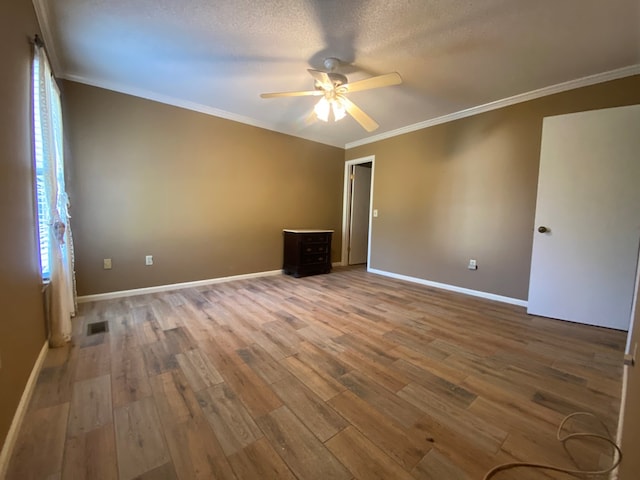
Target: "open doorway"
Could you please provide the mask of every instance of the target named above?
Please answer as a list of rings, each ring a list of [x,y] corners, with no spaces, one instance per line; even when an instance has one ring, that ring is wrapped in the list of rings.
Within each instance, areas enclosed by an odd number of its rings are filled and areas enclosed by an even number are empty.
[[[343,209],[343,224],[342,265],[368,265],[370,253],[371,211],[373,192],[374,156],[370,156],[345,162],[345,175]]]

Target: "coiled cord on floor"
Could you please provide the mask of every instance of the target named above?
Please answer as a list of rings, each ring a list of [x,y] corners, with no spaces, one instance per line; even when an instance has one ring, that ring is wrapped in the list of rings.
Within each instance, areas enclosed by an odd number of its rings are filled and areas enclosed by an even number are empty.
[[[612,465],[605,469],[601,470],[577,470],[564,468],[552,465],[524,462],[515,462],[502,464],[493,468],[484,476],[483,480],[489,480],[498,472],[520,467],[549,470],[576,475],[587,475],[591,476],[598,475],[603,475],[612,471],[620,464],[622,457],[622,452],[620,448],[611,437],[610,433],[602,420],[591,413],[587,412],[575,412],[563,418],[558,428],[556,435],[557,440],[563,444],[570,439],[584,437],[601,439],[612,445],[617,453],[614,457]],[[602,425],[608,436],[586,432],[579,432],[568,434],[562,436],[562,431],[564,426],[569,419],[580,415],[594,417]]]

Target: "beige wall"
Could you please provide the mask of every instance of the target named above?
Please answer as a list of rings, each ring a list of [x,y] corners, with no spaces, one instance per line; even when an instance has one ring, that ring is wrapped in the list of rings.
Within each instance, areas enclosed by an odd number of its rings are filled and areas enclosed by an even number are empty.
[[[593,109],[640,103],[640,76],[628,78],[565,92],[440,125],[348,150],[345,157],[349,160],[375,154],[374,208],[379,209],[379,217],[372,220],[371,268],[519,299],[527,299],[542,124],[542,117]],[[470,258],[478,260],[479,270],[471,271],[466,268]]]
[[[336,230],[335,239],[340,239],[344,150],[158,103],[72,82],[65,82],[63,96],[71,175],[72,226],[75,242],[78,294],[83,295],[274,270],[282,268],[282,228],[326,228]],[[333,260],[340,261],[340,241],[334,241]],[[103,258],[112,258],[113,270],[103,270]],[[143,265],[146,254],[154,255],[154,266]]]
[[[37,250],[33,195],[33,187],[31,145],[31,103],[30,84],[32,50],[28,39],[39,31],[30,0],[3,0],[0,4],[0,57],[2,64],[0,84],[0,216],[3,227],[0,243],[0,444],[3,445],[11,422],[30,373],[45,340],[44,318],[40,293],[41,283]]]

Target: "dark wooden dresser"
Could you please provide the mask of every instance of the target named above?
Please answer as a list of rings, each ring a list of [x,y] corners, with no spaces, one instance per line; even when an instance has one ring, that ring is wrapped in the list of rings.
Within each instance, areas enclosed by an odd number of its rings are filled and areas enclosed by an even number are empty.
[[[284,273],[298,277],[326,273],[331,272],[331,242],[333,230],[299,230],[283,229],[284,241],[283,269]]]

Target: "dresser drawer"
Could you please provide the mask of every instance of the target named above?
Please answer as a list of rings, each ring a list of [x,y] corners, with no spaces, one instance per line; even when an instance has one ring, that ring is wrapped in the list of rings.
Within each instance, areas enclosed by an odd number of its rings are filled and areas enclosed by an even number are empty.
[[[330,238],[330,234],[324,233],[320,233],[316,234],[303,234],[301,240],[303,244],[312,243],[327,243],[329,238]]]
[[[323,264],[327,264],[328,259],[327,255],[317,254],[311,254],[309,255],[303,255],[301,261],[301,265]]]
[[[315,244],[303,244],[302,249],[303,254],[328,253],[329,249],[329,243]]]

